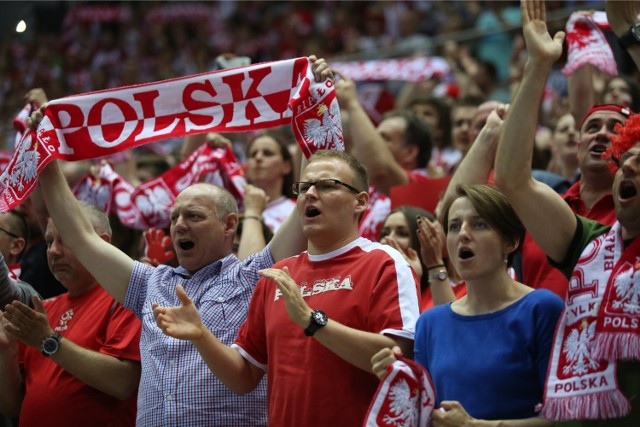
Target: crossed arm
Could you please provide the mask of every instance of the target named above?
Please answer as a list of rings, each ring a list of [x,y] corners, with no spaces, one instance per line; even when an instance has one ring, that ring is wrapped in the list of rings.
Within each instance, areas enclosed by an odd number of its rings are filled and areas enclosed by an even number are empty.
[[[0,408],[4,414],[11,416],[19,414],[24,391],[22,379],[19,372],[17,352],[17,338],[26,345],[39,349],[43,339],[53,333],[42,302],[37,296],[33,300],[35,310],[17,301],[5,307],[4,331],[0,331],[0,371],[3,375],[0,380],[1,404]],[[140,362],[132,360],[123,359],[84,348],[64,337],[60,342],[59,350],[51,356],[51,360],[82,382],[104,393],[121,400],[129,398],[137,391],[140,375]]]
[[[202,356],[212,372],[225,384],[239,394],[248,393],[254,389],[264,374],[262,370],[248,361],[236,350],[222,343],[203,325],[196,307],[186,294],[182,286],[178,285],[175,290],[182,304],[176,307],[161,307],[155,304],[153,308],[156,321],[165,334],[178,339],[190,340]],[[406,354],[412,354],[413,341],[400,338],[395,338],[354,329],[330,319],[327,325],[316,332],[313,338],[351,364],[371,373],[370,359],[376,352],[385,347],[400,346]],[[260,274],[274,281],[282,293],[289,316],[301,329],[308,327],[311,309],[306,303],[300,293],[299,288],[285,266],[284,270],[270,269],[262,270]]]

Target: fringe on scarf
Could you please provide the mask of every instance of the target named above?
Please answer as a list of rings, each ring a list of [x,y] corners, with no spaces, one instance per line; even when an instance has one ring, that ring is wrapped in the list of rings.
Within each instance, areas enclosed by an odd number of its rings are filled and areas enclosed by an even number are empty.
[[[592,357],[596,360],[640,360],[640,336],[635,333],[622,333],[598,332],[595,336],[592,347],[590,352]]]
[[[619,390],[565,397],[546,398],[541,414],[544,418],[554,421],[585,420],[600,419],[621,418],[628,414],[631,408],[630,402]]]

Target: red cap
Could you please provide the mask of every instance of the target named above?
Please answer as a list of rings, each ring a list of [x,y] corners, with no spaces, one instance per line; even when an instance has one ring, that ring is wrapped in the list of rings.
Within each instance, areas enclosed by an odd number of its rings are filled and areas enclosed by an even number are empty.
[[[630,108],[615,104],[601,104],[592,106],[590,110],[586,114],[580,124],[580,130],[587,118],[592,114],[599,111],[611,111],[616,112],[622,115],[626,118],[630,117],[634,113],[629,109]]]

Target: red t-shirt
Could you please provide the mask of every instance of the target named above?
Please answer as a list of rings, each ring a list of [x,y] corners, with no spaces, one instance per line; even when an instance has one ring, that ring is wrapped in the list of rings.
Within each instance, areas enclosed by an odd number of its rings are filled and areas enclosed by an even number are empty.
[[[136,413],[136,394],[123,402],[87,385],[63,369],[49,358],[42,355],[39,348],[20,345],[20,360],[23,371],[26,390],[19,419],[21,426],[41,426],[46,425],[50,427],[89,426],[134,426]],[[140,322],[131,312],[120,305],[99,286],[95,286],[88,292],[78,297],[70,297],[68,292],[43,302],[52,328],[66,339],[84,348],[122,359],[139,361]]]
[[[273,282],[263,278],[258,282],[249,307],[249,317],[241,329],[234,345],[251,363],[267,371],[269,404],[269,426],[341,426],[350,427],[362,425],[365,415],[379,383],[375,376],[352,365],[312,338],[305,336],[302,328],[292,322],[286,311],[284,300]],[[415,323],[419,315],[417,278],[401,254],[387,246],[360,238],[333,253],[310,257],[306,252],[278,263],[273,268],[288,267],[291,275],[301,289],[304,299],[311,308],[324,311],[329,319],[358,330],[413,339]]]

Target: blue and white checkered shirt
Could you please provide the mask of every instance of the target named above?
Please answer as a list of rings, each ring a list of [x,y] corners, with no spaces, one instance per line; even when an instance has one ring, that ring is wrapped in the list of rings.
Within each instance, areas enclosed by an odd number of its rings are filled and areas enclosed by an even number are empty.
[[[265,377],[254,391],[246,395],[239,396],[217,379],[211,372],[191,342],[175,339],[163,334],[155,322],[151,305],[156,302],[161,306],[175,306],[180,304],[175,291],[175,285],[181,284],[200,312],[203,322],[222,343],[230,346],[236,338],[240,327],[246,319],[252,292],[259,277],[256,271],[273,266],[274,261],[268,246],[264,250],[241,262],[232,254],[203,268],[191,276],[184,268],[173,268],[166,266],[152,267],[136,261],[130,280],[125,303],[142,321],[142,332],[140,347],[142,371],[138,397],[137,426],[198,426],[267,426],[267,390]]]

